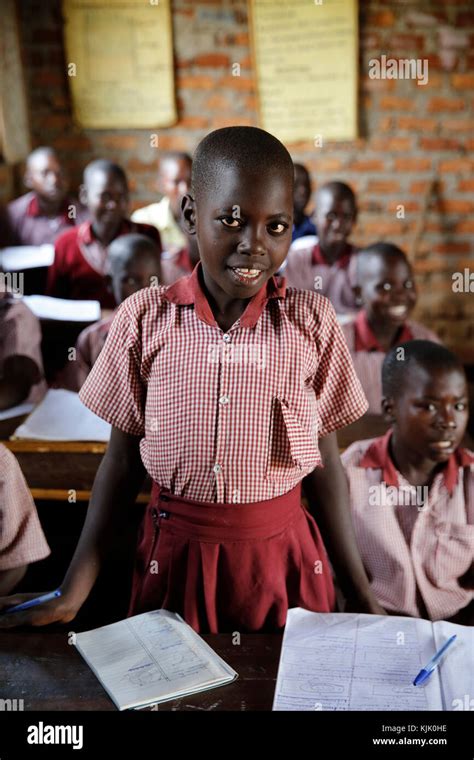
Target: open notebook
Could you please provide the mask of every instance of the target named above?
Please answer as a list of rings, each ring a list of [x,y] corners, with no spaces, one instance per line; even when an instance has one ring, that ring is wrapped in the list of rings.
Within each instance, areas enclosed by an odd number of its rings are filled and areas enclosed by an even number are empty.
[[[119,622],[76,635],[76,647],[100,681],[119,710],[143,707],[227,684],[237,678],[238,674],[219,657],[206,643],[178,614],[163,610],[158,610],[131,617]]]
[[[280,660],[273,710],[380,710],[385,711],[408,710],[465,710],[470,698],[474,695],[474,629],[441,621],[435,622],[406,617],[332,613],[327,614],[315,613],[295,607],[288,614]],[[428,680],[421,686],[413,686],[413,679],[452,634],[457,634],[457,638]]]
[[[14,432],[13,439],[21,439],[47,441],[74,441],[109,442],[111,431],[111,426],[88,409],[81,401],[78,394],[64,389],[49,389],[46,395],[26,420]]]

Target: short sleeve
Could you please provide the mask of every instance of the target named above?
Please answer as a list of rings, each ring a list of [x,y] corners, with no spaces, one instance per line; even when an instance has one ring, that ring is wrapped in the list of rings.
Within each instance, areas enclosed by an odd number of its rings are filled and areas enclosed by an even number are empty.
[[[2,445],[0,449],[0,571],[7,570],[23,566],[46,557],[51,553],[41,526],[34,503],[17,461],[12,453]]]
[[[146,385],[141,376],[141,337],[139,319],[128,309],[126,301],[119,308],[112,324],[104,346],[99,356],[80,391],[79,395],[83,403],[97,415],[122,431],[134,435],[141,436],[145,434],[144,414],[146,397]]]
[[[7,312],[2,326],[1,359],[3,360],[12,355],[25,356],[32,359],[38,367],[40,374],[43,375],[43,366],[41,352],[41,330],[39,322],[37,318],[25,304],[21,302],[13,302]]]
[[[328,299],[319,296],[318,314],[320,318],[316,330],[316,340],[318,348],[318,365],[313,385],[318,404],[319,426],[319,436],[322,437],[340,428],[347,426],[362,416],[368,410],[368,404],[354,368],[348,347],[341,328],[337,320],[335,311]]]

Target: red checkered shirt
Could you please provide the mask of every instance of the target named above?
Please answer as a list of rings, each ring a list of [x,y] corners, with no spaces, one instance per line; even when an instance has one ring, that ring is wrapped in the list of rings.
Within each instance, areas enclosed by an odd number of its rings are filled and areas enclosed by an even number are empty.
[[[317,439],[354,421],[366,411],[367,405],[333,308],[327,299],[315,293],[286,288],[286,281],[273,278],[250,300],[243,314],[225,334],[216,322],[201,285],[201,261],[190,274],[170,286],[143,289],[125,301],[119,309],[106,342],[79,395],[91,410],[124,432],[142,437],[140,445],[143,462],[150,476],[163,487],[180,496],[202,501],[245,503],[269,499],[289,491],[321,462]]]

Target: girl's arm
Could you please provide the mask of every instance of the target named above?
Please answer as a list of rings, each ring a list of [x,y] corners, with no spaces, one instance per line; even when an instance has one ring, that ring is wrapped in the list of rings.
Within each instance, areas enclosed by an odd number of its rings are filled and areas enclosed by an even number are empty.
[[[145,477],[145,471],[140,458],[139,449],[140,438],[122,432],[116,428],[112,428],[111,438],[106,452],[95,477],[91,498],[84,526],[74,555],[61,587],[62,596],[52,601],[26,611],[0,617],[0,629],[27,624],[40,626],[54,622],[68,622],[73,619],[88,596],[96,580],[113,539],[117,534],[125,520],[127,510],[135,501]],[[39,592],[30,594],[19,594],[0,598],[0,609],[26,601],[39,595]]]
[[[351,610],[376,614],[386,614],[385,610],[380,606],[372,592],[357,546],[350,513],[349,491],[346,476],[340,460],[336,434],[332,433],[319,440],[319,445],[324,467],[318,467],[303,480],[303,489],[308,501],[310,512],[316,520],[342,591],[347,600]]]

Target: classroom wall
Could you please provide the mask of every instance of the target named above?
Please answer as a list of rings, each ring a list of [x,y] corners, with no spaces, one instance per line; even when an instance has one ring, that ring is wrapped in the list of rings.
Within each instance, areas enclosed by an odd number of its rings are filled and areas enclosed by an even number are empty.
[[[360,195],[361,214],[354,241],[362,243],[381,238],[394,241],[412,253],[429,184],[436,181],[436,195],[429,208],[416,261],[420,288],[418,318],[430,322],[449,346],[458,351],[466,361],[474,362],[474,298],[452,291],[452,273],[473,265],[474,199],[473,160],[470,154],[474,146],[473,98],[474,76],[473,68],[474,14],[470,0],[360,0],[360,138],[355,142],[314,147],[312,143],[288,146],[295,160],[306,162],[318,183],[335,178],[347,180]],[[173,0],[177,98],[180,118],[176,127],[159,130],[161,148],[191,150],[206,132],[225,125],[257,124],[255,88],[250,53],[246,0]],[[53,144],[64,156],[77,184],[83,164],[98,155],[122,162],[131,177],[134,207],[153,200],[156,149],[150,147],[150,130],[96,131],[78,129],[72,123],[62,37],[60,0],[21,0],[19,5],[34,144]],[[429,59],[429,83],[419,87],[415,81],[373,80],[368,77],[368,61],[381,55]],[[231,65],[240,62],[241,77],[231,76]],[[399,203],[404,205],[405,220],[395,216]]]

